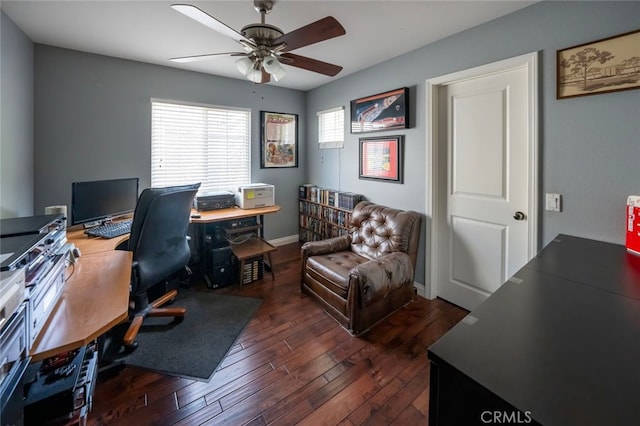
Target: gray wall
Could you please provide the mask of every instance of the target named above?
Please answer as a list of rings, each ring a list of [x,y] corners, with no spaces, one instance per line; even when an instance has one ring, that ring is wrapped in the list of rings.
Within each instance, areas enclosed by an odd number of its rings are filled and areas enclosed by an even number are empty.
[[[301,143],[299,168],[275,169],[261,169],[259,150],[260,127],[259,122],[260,110],[294,113],[299,114],[299,129],[301,137],[306,134],[304,111],[306,96],[304,92],[248,82],[47,46],[36,44],[35,52],[35,211],[41,214],[44,206],[56,204],[71,204],[71,183],[77,181],[126,177],[140,177],[141,188],[150,186],[151,166],[151,111],[150,98],[159,98],[235,107],[252,108],[252,181],[270,183],[276,186],[276,203],[283,207],[280,213],[265,217],[265,237],[270,239],[297,235],[297,186],[305,180],[304,159],[306,155],[305,144]]]
[[[35,46],[35,72],[31,64],[34,47],[17,27],[2,12],[2,216],[40,214],[45,205],[70,203],[70,185],[72,181],[140,175],[143,186],[150,183],[150,97],[155,97],[251,108],[253,112],[253,180],[277,185],[276,202],[283,206],[282,212],[267,218],[267,239],[297,234],[296,186],[303,181],[363,193],[374,202],[425,212],[425,83],[426,79],[534,51],[540,51],[540,88],[541,192],[563,193],[564,211],[560,213],[541,212],[542,245],[561,232],[623,244],[623,206],[626,195],[640,192],[637,162],[640,157],[640,98],[638,90],[561,100],[555,100],[555,50],[640,28],[640,2],[544,2],[424,47],[400,57],[306,93],[196,73],[39,45]],[[357,179],[358,137],[347,133],[346,148],[339,150],[317,150],[316,111],[343,104],[348,114],[349,100],[403,86],[411,88],[413,126],[402,132],[406,138],[404,185],[364,181]],[[300,167],[293,169],[263,170],[259,168],[259,130],[258,115],[260,110],[300,113]],[[423,261],[418,268],[417,281],[424,282],[425,266]],[[32,140],[35,140],[35,169],[33,165]],[[428,242],[423,236],[421,260]],[[32,180],[36,197],[31,201]],[[35,120],[32,110],[35,97]]]
[[[34,191],[33,168],[34,144],[33,117],[33,44],[19,28],[8,18],[4,12],[0,10],[0,90],[1,94],[0,131],[0,218],[7,218],[33,215]]]
[[[540,116],[541,206],[544,192],[562,193],[563,197],[563,212],[541,212],[541,245],[548,243],[558,232],[624,244],[624,206],[627,195],[640,193],[640,92],[636,90],[559,100],[555,98],[556,50],[615,35],[640,28],[640,2],[543,2],[429,45],[359,73],[340,79],[308,93],[306,117],[313,118],[318,110],[344,105],[349,117],[349,100],[401,87],[410,87],[413,126],[408,130],[359,135],[349,135],[348,124],[344,149],[317,150],[317,126],[308,126],[308,180],[319,185],[362,193],[371,201],[391,206],[425,212],[426,154],[425,80],[435,77],[536,51],[540,51]],[[358,180],[358,136],[372,136],[386,134],[405,134],[405,181],[403,185]],[[416,282],[425,283],[424,249],[431,244],[423,235]]]

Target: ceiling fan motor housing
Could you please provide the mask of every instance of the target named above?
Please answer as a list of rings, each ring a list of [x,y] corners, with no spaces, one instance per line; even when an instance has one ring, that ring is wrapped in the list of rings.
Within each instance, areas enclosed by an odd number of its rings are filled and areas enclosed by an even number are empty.
[[[277,27],[268,24],[260,23],[250,24],[242,28],[241,33],[244,36],[254,41],[258,46],[263,45],[269,47],[271,46],[272,41],[284,34],[282,30]]]

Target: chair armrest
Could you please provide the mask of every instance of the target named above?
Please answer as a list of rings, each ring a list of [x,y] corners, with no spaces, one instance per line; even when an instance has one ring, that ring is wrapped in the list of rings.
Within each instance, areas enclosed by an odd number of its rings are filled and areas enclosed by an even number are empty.
[[[403,252],[394,252],[358,265],[351,269],[349,279],[349,289],[358,290],[362,306],[368,306],[384,298],[389,294],[407,284],[413,285],[414,271],[410,256]]]
[[[306,259],[311,256],[325,254],[333,253],[350,249],[350,240],[348,235],[344,235],[323,240],[310,242],[306,242],[301,248],[302,260]]]
[[[130,284],[129,288],[130,294],[133,294],[137,292],[139,285],[139,271],[138,269],[139,265],[138,261],[134,260],[132,262],[132,267]]]
[[[132,263],[132,269],[130,285],[130,293],[137,289],[138,277],[137,270],[138,272],[138,263],[135,259]],[[125,238],[116,245],[115,250],[122,251],[130,251],[128,245],[130,238]]]

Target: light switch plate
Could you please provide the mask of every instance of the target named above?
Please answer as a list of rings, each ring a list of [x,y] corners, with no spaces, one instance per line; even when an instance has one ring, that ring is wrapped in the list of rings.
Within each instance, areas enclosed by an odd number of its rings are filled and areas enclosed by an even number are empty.
[[[547,193],[546,196],[546,205],[545,209],[548,211],[555,211],[560,212],[561,210],[561,194]]]

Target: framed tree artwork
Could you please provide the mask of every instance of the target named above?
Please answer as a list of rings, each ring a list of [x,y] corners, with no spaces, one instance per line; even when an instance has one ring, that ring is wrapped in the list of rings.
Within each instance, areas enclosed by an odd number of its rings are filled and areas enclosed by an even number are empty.
[[[571,47],[557,51],[557,98],[559,99],[640,88],[640,30],[627,33]]]
[[[298,114],[292,114],[261,111],[261,168],[286,168],[298,166]]]

